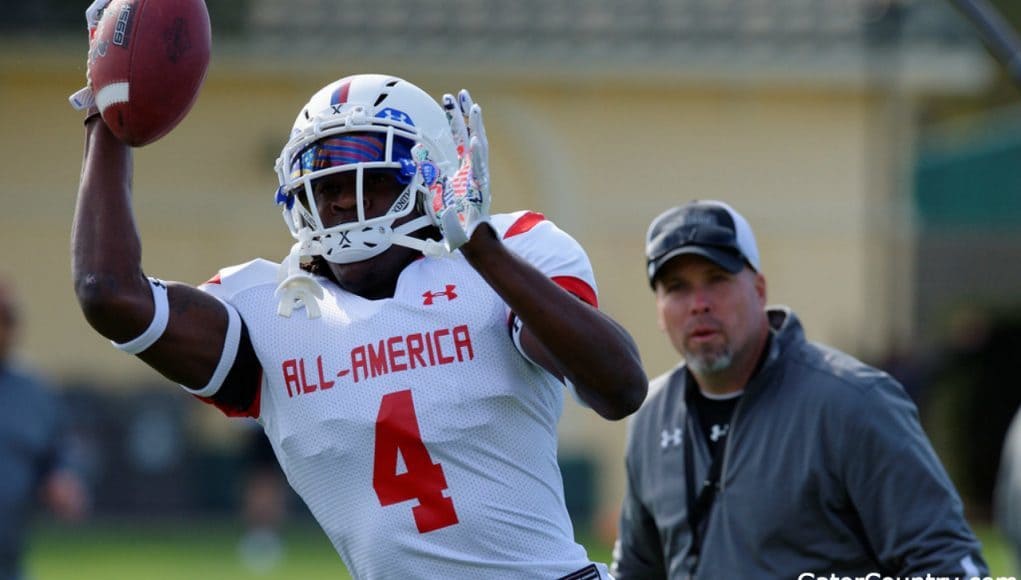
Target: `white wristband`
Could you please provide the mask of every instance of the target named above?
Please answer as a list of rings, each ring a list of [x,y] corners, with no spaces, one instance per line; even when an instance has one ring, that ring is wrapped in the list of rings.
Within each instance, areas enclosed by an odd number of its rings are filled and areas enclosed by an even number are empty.
[[[201,397],[210,397],[216,394],[229,373],[235,362],[240,341],[241,331],[241,323],[239,314],[235,308],[218,297],[214,296],[225,307],[228,317],[228,324],[219,362],[207,384],[200,389],[196,390],[183,386],[188,393]]]
[[[139,354],[153,345],[165,332],[169,318],[169,308],[166,283],[156,278],[148,277],[154,304],[154,316],[148,328],[140,335],[134,339],[123,343],[110,342],[115,347],[130,354]]]

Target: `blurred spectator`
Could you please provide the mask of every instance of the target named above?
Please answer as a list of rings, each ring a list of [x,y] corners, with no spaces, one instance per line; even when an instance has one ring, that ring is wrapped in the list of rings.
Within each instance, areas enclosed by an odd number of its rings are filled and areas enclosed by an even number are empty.
[[[952,437],[948,451],[956,464],[952,473],[968,503],[982,518],[990,514],[1000,458],[999,453],[1015,411],[1021,404],[1021,390],[1004,387],[1012,383],[1018,358],[1021,354],[1021,314],[1015,310],[989,310],[977,307],[964,307],[953,315],[947,346],[942,355],[942,365],[933,387],[942,391],[948,430]]]
[[[894,347],[890,351],[876,366],[889,374],[900,383],[918,408],[919,415],[924,418],[929,401],[929,388],[938,369],[939,362],[938,357],[939,351],[932,349],[916,348],[913,344],[905,343]]]
[[[12,287],[0,278],[0,580],[14,580],[22,577],[22,558],[25,551],[28,523],[37,501],[45,504],[57,517],[76,522],[85,516],[87,504],[85,489],[80,479],[69,466],[65,419],[57,397],[39,378],[15,366],[11,356],[18,328],[18,309]]]
[[[1016,566],[1021,566],[1021,408],[1016,413],[1007,435],[1001,456],[999,476],[997,482],[995,502],[995,512],[998,525],[1007,538],[1013,548]]]
[[[285,554],[285,547],[281,535],[281,527],[287,515],[287,505],[290,492],[268,439],[262,429],[253,421],[247,431],[244,451],[245,473],[242,508],[245,527],[245,533],[238,546],[239,554],[243,564],[252,571],[265,573],[279,565]]]

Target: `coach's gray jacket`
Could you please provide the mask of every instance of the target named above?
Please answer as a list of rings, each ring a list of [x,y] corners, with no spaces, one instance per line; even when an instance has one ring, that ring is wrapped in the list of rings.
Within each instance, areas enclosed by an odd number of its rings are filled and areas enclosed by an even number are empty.
[[[920,427],[915,406],[895,379],[840,352],[805,340],[801,325],[791,310],[776,307],[768,312],[773,333],[767,357],[736,406],[727,438],[719,492],[708,516],[696,578],[728,580],[810,580],[817,577],[863,577],[870,573],[894,576],[925,574],[968,577],[988,573],[977,540],[964,519],[962,503]],[[650,398],[633,418],[627,450],[628,490],[622,510],[620,536],[615,550],[614,575],[619,580],[686,577],[685,557],[690,546],[682,437],[693,437],[695,481],[699,486],[707,474],[711,458],[707,444],[686,411],[686,391],[697,388],[683,364],[653,381]]]

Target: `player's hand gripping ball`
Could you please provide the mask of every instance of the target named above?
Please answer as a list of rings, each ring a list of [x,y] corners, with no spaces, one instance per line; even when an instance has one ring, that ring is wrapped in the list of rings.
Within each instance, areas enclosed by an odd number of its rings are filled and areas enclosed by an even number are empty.
[[[94,103],[111,131],[123,142],[136,147],[148,144],[164,136],[180,123],[194,103],[205,77],[210,58],[211,36],[209,16],[204,0],[96,0],[86,13],[90,34],[87,76],[88,86],[71,97],[72,106],[85,109]]]

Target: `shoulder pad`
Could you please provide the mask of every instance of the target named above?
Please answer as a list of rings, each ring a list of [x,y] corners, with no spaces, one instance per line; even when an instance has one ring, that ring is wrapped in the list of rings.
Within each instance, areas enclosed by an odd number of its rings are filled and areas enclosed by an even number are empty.
[[[278,264],[264,259],[258,258],[243,264],[223,268],[212,278],[199,287],[204,290],[220,297],[229,297],[247,289],[262,285],[271,284],[275,286],[277,281]]]
[[[511,213],[501,214],[495,214],[491,216],[491,223],[501,239],[505,239],[513,237],[529,231],[539,224],[545,222],[549,224],[542,213],[526,210],[522,210]]]

